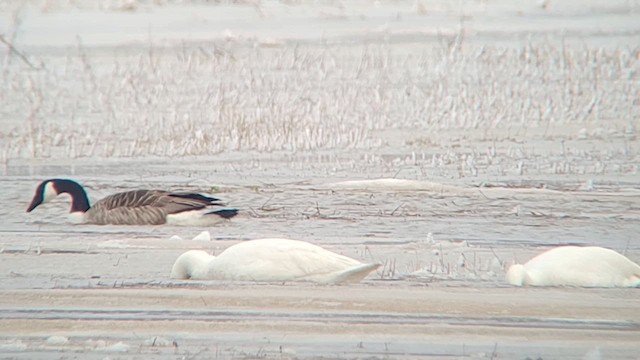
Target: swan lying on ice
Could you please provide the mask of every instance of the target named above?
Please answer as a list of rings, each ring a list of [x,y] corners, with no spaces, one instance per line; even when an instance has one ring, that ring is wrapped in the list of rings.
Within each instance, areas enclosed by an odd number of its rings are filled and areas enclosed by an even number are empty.
[[[228,248],[217,256],[210,255],[204,251],[196,250],[188,251],[179,256],[172,268],[171,277],[178,279],[215,280],[232,280],[266,282],[305,281],[330,284],[360,281],[379,266],[379,264],[366,264],[342,255],[337,254],[312,244],[303,241],[284,239],[259,239],[239,243]]]
[[[532,286],[564,286],[587,287],[640,287],[640,266],[622,255],[612,250],[600,247],[561,246],[547,251],[538,255],[523,265],[517,264],[510,267],[506,275],[506,279],[509,284],[517,286],[527,285]]]

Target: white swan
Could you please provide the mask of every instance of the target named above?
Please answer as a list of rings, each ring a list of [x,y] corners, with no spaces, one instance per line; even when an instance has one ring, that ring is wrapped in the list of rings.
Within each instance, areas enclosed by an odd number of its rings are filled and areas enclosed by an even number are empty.
[[[331,283],[358,282],[379,266],[379,264],[365,264],[351,258],[331,252],[320,247],[303,241],[273,238],[275,239],[261,239],[242,242],[228,248],[217,256],[210,255],[204,251],[196,250],[188,251],[179,256],[172,268],[171,277],[178,279],[215,280],[232,280],[265,282],[306,281],[321,283]]]
[[[464,191],[460,188],[455,186],[428,181],[390,178],[378,178],[380,179],[357,180],[351,180],[332,183],[320,186],[320,188],[328,188],[336,190],[374,191],[429,191],[441,193],[442,192],[447,192]]]
[[[517,286],[529,285],[534,286],[564,286],[587,287],[640,287],[640,266],[621,254],[609,249],[596,247],[561,246],[541,253],[523,265],[517,264],[510,267],[506,275],[507,283]]]

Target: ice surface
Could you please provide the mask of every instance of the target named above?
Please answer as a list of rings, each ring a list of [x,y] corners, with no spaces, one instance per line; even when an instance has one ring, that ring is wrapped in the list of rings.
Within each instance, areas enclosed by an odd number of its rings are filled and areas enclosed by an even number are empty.
[[[545,249],[565,243],[606,246],[640,262],[640,184],[638,173],[640,5],[633,1],[295,1],[222,2],[188,1],[0,1],[1,48],[0,116],[0,354],[10,358],[47,359],[54,357],[113,358],[366,358],[489,358],[636,359],[640,324],[638,289],[511,288],[504,282],[504,269],[514,261],[523,262]],[[267,237],[299,238],[354,258],[384,264],[361,284],[335,287],[170,280],[169,275],[174,259],[190,248],[216,254],[239,241]],[[37,183],[51,177],[72,177],[85,185],[92,200],[130,189],[157,188],[218,194],[241,213],[235,218],[216,228],[72,226],[67,218],[69,199],[61,197],[29,214],[25,212]],[[207,232],[212,241],[198,241],[193,235]]]

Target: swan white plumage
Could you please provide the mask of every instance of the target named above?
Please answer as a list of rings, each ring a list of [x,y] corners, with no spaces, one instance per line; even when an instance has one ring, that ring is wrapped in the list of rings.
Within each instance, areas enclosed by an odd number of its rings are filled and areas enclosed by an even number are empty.
[[[191,250],[184,253],[175,261],[171,273],[171,278],[182,279],[209,280],[232,280],[266,282],[305,281],[330,284],[360,281],[379,266],[379,264],[366,264],[356,260],[330,251],[304,241],[285,239],[273,238],[269,239],[260,239],[242,242],[229,247],[217,256],[213,256],[201,250]]]
[[[564,286],[587,287],[640,287],[640,266],[621,254],[609,249],[598,247],[560,246],[542,253],[523,264],[516,264],[510,267],[506,275],[506,280],[509,284],[517,286]]]

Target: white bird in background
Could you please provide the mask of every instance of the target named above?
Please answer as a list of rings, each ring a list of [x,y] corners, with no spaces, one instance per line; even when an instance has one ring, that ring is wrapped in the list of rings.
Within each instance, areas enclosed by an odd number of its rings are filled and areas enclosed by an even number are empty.
[[[609,249],[597,247],[561,246],[549,250],[538,255],[523,265],[517,264],[511,266],[506,275],[506,279],[509,284],[517,286],[563,286],[586,287],[640,287],[640,266],[621,254]]]
[[[67,179],[48,179],[39,184],[27,212],[30,212],[40,205],[49,201],[61,194],[66,193],[71,196],[71,204],[70,213],[79,217],[80,222],[103,225],[107,224],[120,225],[156,225],[163,224],[197,226],[204,226],[217,224],[223,220],[232,218],[238,213],[238,209],[214,209],[221,206],[220,199],[196,193],[182,192],[171,192],[160,190],[137,190],[118,193],[106,197],[98,201],[91,207],[85,189],[75,181]]]
[[[177,279],[216,280],[228,280],[268,282],[305,281],[330,284],[360,281],[379,266],[379,264],[366,264],[353,259],[327,250],[307,242],[295,240],[273,238],[275,239],[261,239],[242,242],[229,247],[217,256],[213,256],[204,251],[198,250],[187,251],[177,258],[171,272],[171,277]]]

